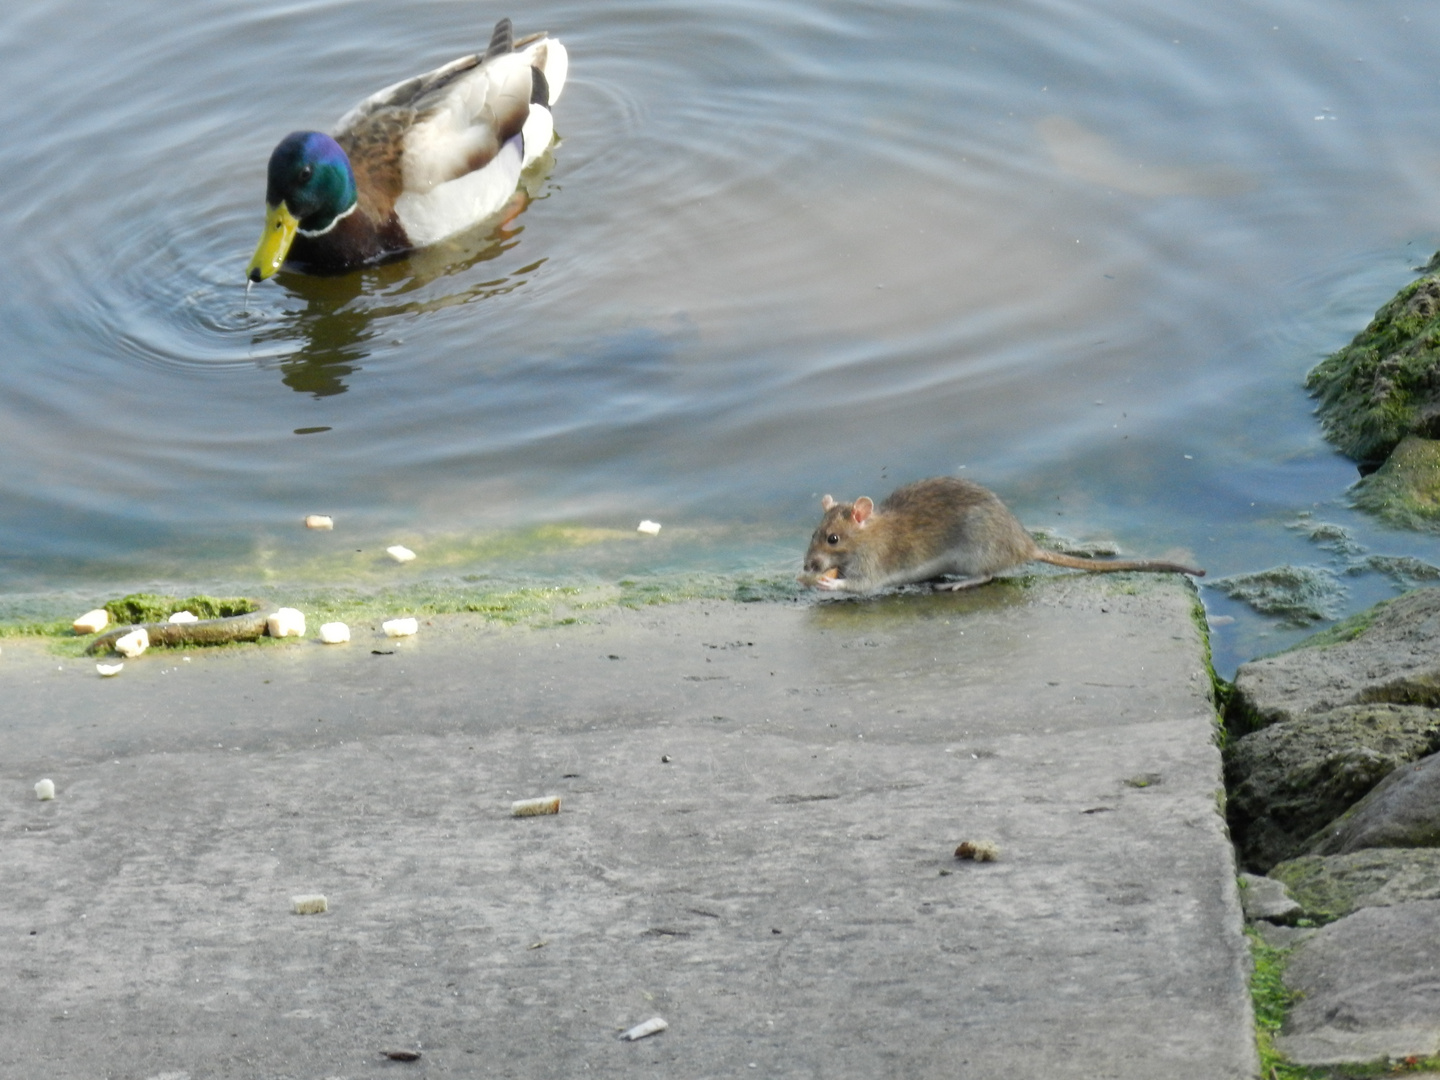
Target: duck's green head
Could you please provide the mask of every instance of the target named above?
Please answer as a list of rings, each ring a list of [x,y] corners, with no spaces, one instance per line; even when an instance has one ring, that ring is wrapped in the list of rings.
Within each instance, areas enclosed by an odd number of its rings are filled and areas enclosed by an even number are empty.
[[[249,280],[259,282],[275,274],[281,267],[297,234],[314,235],[323,234],[356,205],[357,194],[353,172],[344,150],[329,136],[314,132],[294,132],[281,141],[272,154],[268,170],[266,223],[260,242],[247,270]]]

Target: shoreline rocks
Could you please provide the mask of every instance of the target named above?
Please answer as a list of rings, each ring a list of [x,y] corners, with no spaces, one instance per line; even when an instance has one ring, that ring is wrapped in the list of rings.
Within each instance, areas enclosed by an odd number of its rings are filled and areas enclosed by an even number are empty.
[[[1242,874],[1247,918],[1258,926],[1323,924],[1321,930],[1264,932],[1295,935],[1285,985],[1299,996],[1275,1044],[1294,1063],[1313,1067],[1440,1053],[1440,994],[1433,977],[1440,937],[1440,589],[1428,586],[1387,601],[1282,653],[1241,666],[1225,716],[1231,740],[1224,750],[1228,820],[1240,868],[1266,875]]]

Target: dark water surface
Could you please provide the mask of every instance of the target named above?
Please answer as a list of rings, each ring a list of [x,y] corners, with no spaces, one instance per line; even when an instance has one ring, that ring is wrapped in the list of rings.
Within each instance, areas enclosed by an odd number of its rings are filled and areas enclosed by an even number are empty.
[[[780,574],[795,570],[822,492],[881,495],[905,480],[958,470],[999,490],[1027,523],[1153,555],[1186,555],[1219,576],[1291,562],[1344,569],[1351,561],[1292,527],[1301,513],[1344,526],[1367,552],[1440,561],[1436,540],[1382,530],[1345,508],[1354,468],[1322,443],[1301,383],[1306,370],[1356,332],[1440,241],[1440,7],[1388,2],[1218,0],[964,3],[728,2],[530,3],[521,11],[460,2],[73,2],[10,4],[0,15],[0,284],[0,599],[59,589],[84,594],[172,582],[383,582],[394,572],[377,549],[404,541],[423,556],[403,573],[610,577],[661,568]],[[572,53],[551,166],[527,181],[536,199],[518,219],[389,266],[330,281],[285,275],[246,294],[242,273],[260,229],[265,163],[276,140],[295,127],[326,128],[367,92],[480,46],[500,14],[559,36]],[[1220,668],[1295,637],[1206,589],[1211,613],[1238,619],[1217,632]],[[526,538],[552,524],[616,532],[571,556],[538,558]],[[1390,577],[1344,574],[1346,612],[1395,592]],[[334,514],[335,534],[305,533],[298,520],[307,512]],[[642,516],[664,523],[661,541],[634,538]]]

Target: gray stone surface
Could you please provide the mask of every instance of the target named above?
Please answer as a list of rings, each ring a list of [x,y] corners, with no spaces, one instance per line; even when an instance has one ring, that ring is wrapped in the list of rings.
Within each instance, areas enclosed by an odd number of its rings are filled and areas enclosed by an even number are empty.
[[[1240,710],[1262,725],[1281,722],[1350,705],[1378,702],[1440,706],[1440,589],[1430,587],[1416,590],[1373,608],[1373,621],[1354,639],[1333,644],[1303,646],[1277,656],[1250,662],[1238,668],[1235,684]]]
[[[1309,853],[1320,855],[1345,854],[1368,848],[1393,847],[1409,848],[1440,847],[1440,755],[1432,755],[1397,769],[1354,806],[1316,836]]]
[[[0,914],[0,1076],[360,1077],[403,1067],[409,1076],[752,1076],[1046,1078],[1252,1077],[1256,1066],[1233,861],[1216,804],[1220,765],[1191,589],[1180,580],[1065,578],[958,594],[805,605],[696,604],[609,613],[591,625],[500,631],[465,617],[427,620],[416,638],[392,643],[359,626],[349,647],[302,642],[179,656],[150,653],[107,681],[88,662],[58,661],[33,644],[6,642],[0,662],[0,876],[7,888]],[[512,799],[561,794],[559,816],[512,819]],[[951,853],[966,838],[998,843],[999,862],[958,862]],[[617,1032],[657,1014],[670,1021],[665,1034],[624,1045]],[[327,915],[292,916],[291,895],[326,894]],[[399,1045],[425,1050],[412,1067],[379,1061],[377,1050]],[[38,803],[31,785],[53,778],[58,798]]]
[[[1231,742],[1224,752],[1228,799],[1227,816],[1242,865],[1264,873],[1276,863],[1303,853],[1318,831],[1338,817],[1398,767],[1435,751],[1440,741],[1440,709],[1406,705],[1376,704],[1349,706],[1272,725]]]
[[[1247,921],[1261,920],[1279,922],[1286,921],[1300,912],[1300,905],[1290,897],[1283,881],[1243,872],[1239,877],[1242,910]]]
[[[1314,1066],[1440,1054],[1440,901],[1419,901],[1394,906],[1365,908],[1316,932],[1296,945],[1285,974],[1286,985],[1302,994],[1275,1045],[1296,1063]]]
[[[1304,917],[1329,922],[1364,907],[1393,905],[1414,900],[1440,899],[1440,849],[1375,848],[1334,856],[1305,856],[1284,862],[1271,869],[1270,876],[1285,885],[1299,906]]]

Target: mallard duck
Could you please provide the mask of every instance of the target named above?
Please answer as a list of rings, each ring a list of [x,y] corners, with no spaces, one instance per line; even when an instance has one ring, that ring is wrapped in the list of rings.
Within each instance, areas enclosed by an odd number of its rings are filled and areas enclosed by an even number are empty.
[[[264,232],[246,274],[255,283],[274,275],[283,265],[314,272],[340,272],[381,261],[436,242],[472,226],[501,209],[515,192],[522,170],[548,149],[554,135],[551,108],[563,89],[569,60],[563,45],[541,33],[515,42],[509,18],[498,21],[486,52],[457,59],[433,71],[399,82],[366,98],[342,117],[333,136],[315,132],[293,132],[279,143],[269,161]]]

